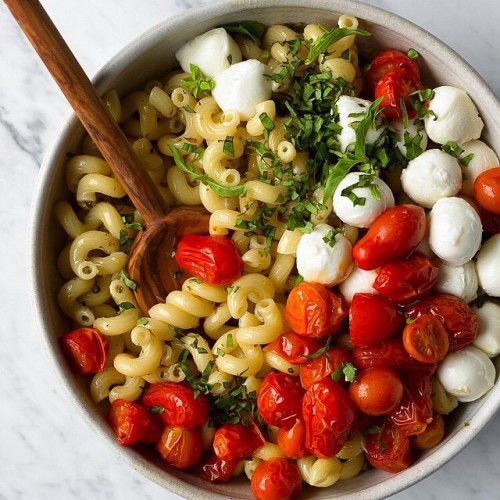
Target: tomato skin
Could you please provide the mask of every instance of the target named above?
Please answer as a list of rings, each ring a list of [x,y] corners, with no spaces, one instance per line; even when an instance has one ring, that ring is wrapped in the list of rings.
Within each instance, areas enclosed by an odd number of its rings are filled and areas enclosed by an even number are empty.
[[[207,398],[204,394],[200,394],[195,400],[193,389],[186,384],[182,383],[165,382],[163,383],[152,384],[143,398],[143,403],[147,408],[156,407],[163,408],[164,411],[160,414],[161,418],[168,426],[185,429],[201,426],[208,421],[209,409],[209,403]]]
[[[240,460],[229,461],[218,458],[214,452],[211,452],[200,464],[197,470],[197,475],[206,481],[214,483],[224,483],[230,480],[231,476]]]
[[[201,235],[191,234],[183,237],[179,242],[176,249],[175,257],[176,261],[180,268],[188,272],[193,276],[200,279],[209,284],[220,285],[227,285],[231,283],[241,276],[244,265],[238,250],[236,246],[232,240],[220,235]]]
[[[250,424],[247,428],[241,423],[234,424],[228,423],[222,425],[215,433],[213,445],[214,451],[218,458],[227,461],[232,461],[237,459],[250,458],[255,452],[259,448],[266,442],[258,426],[251,420]]]
[[[340,327],[342,321],[347,315],[346,305],[341,297],[335,294],[321,284],[303,282],[291,290],[286,303],[285,312],[286,319],[289,325],[295,333],[305,336],[312,337],[319,337],[330,334],[336,333]]]
[[[425,297],[418,302],[409,306],[405,309],[405,313],[410,319],[414,320],[424,314],[432,314],[442,322],[448,335],[449,343],[449,351],[453,352],[458,350],[473,342],[477,337],[479,329],[479,321],[476,313],[467,304],[463,299],[449,294],[437,294]]]
[[[183,470],[190,469],[200,462],[202,455],[202,441],[201,432],[199,428],[182,429],[169,427],[166,427],[156,447],[163,459],[170,465],[178,469]]]
[[[384,367],[374,367],[357,373],[355,382],[350,385],[349,390],[349,395],[363,413],[373,416],[380,416],[389,414],[398,407],[401,402],[403,395],[403,385],[400,378],[394,371]]]
[[[410,441],[408,437],[399,429],[386,421],[383,426],[381,433],[369,433],[364,436],[365,455],[368,462],[374,467],[390,473],[396,473],[408,468],[412,461]]]
[[[414,321],[406,326],[403,332],[403,344],[407,352],[414,358],[423,363],[435,363],[441,361],[447,354],[449,347],[449,342],[448,335],[442,323],[436,317],[431,314],[423,314]]]
[[[316,382],[320,381],[334,372],[339,368],[341,364],[349,363],[352,361],[350,353],[344,349],[336,347],[337,348],[331,348],[327,353],[313,359],[308,360],[300,369],[300,381],[303,388],[307,390]]]
[[[93,328],[82,327],[66,334],[59,339],[60,345],[64,355],[73,370],[78,373],[84,375],[93,374],[104,371],[107,357],[108,340],[97,329]]]
[[[349,325],[351,342],[353,346],[371,345],[381,343],[394,335],[402,327],[404,319],[394,303],[385,297],[378,294],[358,293],[353,296],[349,316]]]
[[[310,386],[303,399],[303,415],[306,432],[306,449],[311,453],[321,458],[328,458],[333,456],[341,450],[356,425],[357,415],[357,410],[353,402],[341,384],[335,382],[330,378],[326,378]]]
[[[434,265],[431,259],[419,252],[415,252],[406,258],[396,260],[383,265],[379,270],[373,286],[380,294],[399,304],[406,305],[425,295],[430,292],[438,277],[438,267]]]
[[[481,173],[474,182],[473,193],[474,198],[481,207],[492,214],[500,215],[500,166],[489,169]]]
[[[295,459],[302,458],[309,455],[305,447],[305,427],[303,421],[297,418],[293,426],[288,430],[283,428],[278,430],[277,437],[277,443],[283,453],[289,458]]]
[[[302,400],[304,392],[300,384],[298,377],[294,377],[283,373],[276,373],[272,372],[267,375],[262,384],[257,399],[257,407],[262,418],[267,424],[282,428],[289,429],[293,426],[297,418],[301,418],[301,410]]]
[[[137,403],[125,400],[119,399],[112,402],[108,416],[108,421],[110,425],[117,437],[118,443],[123,446],[129,446],[141,441],[149,426],[152,425],[150,413],[144,407]]]
[[[428,424],[424,432],[416,436],[412,437],[411,441],[412,447],[421,450],[431,449],[441,442],[445,433],[445,426],[443,417],[439,414],[433,411],[433,418],[432,422]]]
[[[257,500],[286,500],[296,498],[302,488],[302,479],[298,466],[286,459],[282,458],[273,458],[267,461],[262,461],[256,468],[251,480],[251,486],[252,492]]]
[[[360,269],[372,270],[394,260],[405,256],[414,250],[422,240],[425,234],[426,224],[425,212],[422,207],[408,204],[402,204],[388,209],[379,216],[372,224],[363,238],[354,245],[353,252],[353,258]]]
[[[275,353],[289,362],[298,365],[302,365],[308,362],[308,356],[321,349],[322,345],[316,339],[302,336],[292,331],[281,335],[274,341],[266,345],[263,350],[266,352],[271,352]]]

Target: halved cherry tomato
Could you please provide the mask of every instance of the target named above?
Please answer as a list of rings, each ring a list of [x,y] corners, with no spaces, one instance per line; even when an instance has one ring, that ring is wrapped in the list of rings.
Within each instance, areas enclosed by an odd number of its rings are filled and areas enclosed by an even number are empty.
[[[353,296],[349,314],[349,326],[351,342],[353,346],[371,345],[380,343],[392,336],[402,327],[404,320],[403,316],[398,310],[395,304],[387,298],[378,294],[358,293]]]
[[[302,488],[302,478],[299,470],[296,464],[284,458],[273,458],[267,461],[263,461],[256,467],[251,480],[251,488],[256,500],[287,500],[296,498]]]
[[[431,314],[423,314],[414,321],[406,326],[403,331],[403,344],[407,352],[414,358],[423,363],[435,363],[441,361],[447,354],[449,347],[449,342],[448,335],[442,323],[436,317]]]
[[[144,442],[143,437],[146,433],[149,427],[153,427],[154,425],[152,418],[147,409],[137,403],[125,400],[119,399],[112,402],[108,416],[108,421],[110,425],[117,437],[118,443],[123,446],[129,446],[139,442]]]
[[[366,80],[370,93],[373,94],[376,85],[381,78],[387,73],[395,71],[405,71],[412,75],[415,79],[420,80],[420,72],[417,63],[402,52],[395,49],[389,49],[377,53],[368,67],[366,75]]]
[[[496,215],[500,215],[500,166],[489,169],[481,173],[474,182],[473,193],[474,198],[480,206],[489,212]]]
[[[431,449],[441,442],[445,433],[445,426],[443,417],[434,411],[432,422],[428,424],[424,432],[411,438],[411,443],[414,448],[421,450]]]
[[[169,427],[166,427],[156,447],[163,459],[170,465],[178,469],[183,470],[190,469],[200,462],[202,455],[202,441],[201,432],[199,428],[182,429]]]
[[[309,455],[305,447],[305,427],[302,421],[297,418],[293,426],[289,430],[285,429],[279,429],[277,435],[277,443],[283,453],[289,458],[298,459]]]
[[[271,352],[275,353],[289,362],[293,364],[302,365],[308,361],[308,356],[318,351],[323,346],[316,339],[302,336],[293,332],[289,332],[281,335],[274,341],[266,345],[263,350],[266,352]]]
[[[185,383],[179,383],[167,382],[163,383],[152,384],[143,398],[143,403],[146,407],[151,408],[155,407],[161,416],[162,419],[168,426],[187,429],[200,426],[208,421],[209,407],[209,403],[207,397],[201,394],[195,399],[193,389]]]
[[[399,118],[403,117],[402,102],[406,108],[407,116],[412,119],[416,114],[409,101],[409,95],[418,90],[423,88],[419,78],[415,78],[413,74],[403,69],[398,69],[386,73],[380,78],[375,87],[374,93],[375,99],[382,98],[379,108],[382,110],[382,114],[389,118]]]
[[[401,402],[403,395],[403,385],[400,378],[394,371],[384,367],[374,367],[357,373],[355,382],[350,385],[349,390],[349,395],[363,413],[373,416],[380,416],[389,414],[398,407]]]
[[[330,458],[340,451],[348,439],[356,424],[357,410],[353,402],[341,384],[335,382],[330,378],[326,378],[310,386],[303,399],[303,415],[306,432],[306,449],[313,454],[321,458]]]
[[[343,319],[347,316],[347,309],[343,299],[321,284],[304,282],[293,288],[289,295],[286,303],[285,314],[287,321],[293,331],[301,335],[313,337],[319,337],[337,332]]]
[[[315,383],[334,373],[342,364],[351,363],[351,355],[347,350],[335,347],[328,350],[328,352],[312,359],[309,359],[305,364],[301,366],[300,373],[300,381],[303,388],[307,390]]]
[[[390,473],[397,473],[409,467],[412,459],[410,441],[403,431],[392,425],[386,421],[382,427],[373,432],[365,433],[364,438],[365,455],[368,462],[374,467]]]
[[[229,423],[223,424],[215,433],[213,447],[216,455],[221,459],[228,461],[232,461],[238,459],[249,458],[266,442],[260,430],[254,421],[250,420],[249,426],[245,427],[242,423],[233,424]]]
[[[367,270],[375,269],[393,260],[406,256],[416,248],[425,235],[426,221],[425,212],[422,207],[408,204],[402,204],[388,209],[379,216],[372,224],[363,238],[354,245],[353,252],[353,257],[359,268]]]
[[[236,246],[232,240],[220,235],[198,235],[192,234],[183,237],[179,242],[176,249],[175,257],[176,261],[180,268],[188,272],[193,276],[202,280],[206,283],[217,285],[227,285],[231,283],[241,276],[244,265],[238,250]]]
[[[240,460],[238,459],[231,461],[229,461],[218,458],[216,454],[212,451],[201,463],[197,469],[198,476],[207,481],[214,483],[225,483],[229,480]]]
[[[442,322],[448,335],[449,343],[449,351],[453,352],[458,350],[473,342],[477,337],[479,329],[479,321],[476,313],[467,304],[463,299],[449,294],[438,294],[425,297],[418,302],[409,306],[405,309],[405,313],[409,318],[413,320],[424,314],[432,314]]]
[[[103,371],[106,363],[107,355],[108,341],[97,329],[83,327],[76,330],[69,332],[59,339],[60,345],[64,355],[73,370],[78,373],[84,375],[93,374]]]
[[[438,267],[434,265],[431,259],[424,255],[418,252],[414,252],[408,257],[390,262],[382,266],[379,270],[373,286],[380,294],[399,304],[408,304],[430,292],[438,277]]]
[[[257,399],[257,407],[262,418],[267,424],[282,428],[289,429],[293,426],[297,418],[301,417],[302,398],[304,393],[298,378],[282,373],[276,373],[272,372],[267,375],[262,384]]]

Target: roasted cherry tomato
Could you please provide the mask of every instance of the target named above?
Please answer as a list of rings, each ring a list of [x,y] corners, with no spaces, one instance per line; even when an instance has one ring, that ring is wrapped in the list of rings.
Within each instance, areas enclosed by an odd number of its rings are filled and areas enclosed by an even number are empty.
[[[352,353],[353,364],[359,369],[365,369],[373,367],[386,367],[395,371],[399,374],[431,375],[436,371],[437,363],[433,364],[427,364],[419,362],[410,356],[405,349],[402,341],[400,337],[395,337],[381,344],[371,346],[355,347]]]
[[[373,416],[380,416],[389,414],[398,407],[401,402],[403,395],[403,385],[399,376],[394,371],[384,367],[374,367],[357,373],[355,382],[350,385],[349,390],[349,395],[363,413]]]
[[[410,440],[403,431],[392,425],[387,421],[381,428],[375,429],[370,429],[374,431],[365,433],[364,438],[365,455],[367,460],[373,467],[392,473],[397,473],[407,468],[411,462],[411,451]]]
[[[351,304],[349,316],[349,327],[352,346],[374,345],[382,342],[395,334],[402,327],[404,320],[403,316],[398,310],[395,304],[385,297],[377,294],[358,293],[353,296]]]
[[[481,173],[474,182],[473,191],[474,198],[481,207],[492,214],[500,215],[500,166],[489,169]]]
[[[176,249],[175,257],[176,261],[180,268],[188,272],[193,276],[202,280],[206,283],[217,285],[227,285],[231,283],[241,276],[244,265],[240,255],[236,246],[232,240],[220,235],[199,235],[192,234],[183,237],[179,242]]]
[[[292,330],[301,335],[313,337],[319,337],[337,332],[343,319],[347,316],[347,309],[342,298],[332,292],[327,288],[321,284],[304,282],[293,288],[289,295],[286,303],[285,314],[287,321]]]
[[[204,480],[214,483],[225,483],[230,479],[236,467],[240,461],[239,459],[228,461],[218,458],[214,452],[211,452],[201,463],[197,469],[197,474]]]
[[[309,455],[305,447],[305,427],[302,421],[297,418],[293,426],[289,429],[279,429],[277,435],[277,443],[283,453],[289,458],[298,459]]]
[[[382,266],[379,270],[373,286],[380,294],[399,304],[408,304],[430,292],[438,277],[438,269],[428,257],[418,252],[414,252],[409,257],[392,261]]]
[[[351,362],[351,355],[347,350],[340,348],[332,348],[326,353],[309,360],[305,364],[301,366],[300,373],[300,381],[303,388],[307,390],[315,383],[323,379],[333,373],[342,365]]]
[[[434,411],[432,422],[428,424],[424,432],[411,438],[411,443],[414,448],[421,450],[431,449],[441,442],[445,433],[445,426],[444,421],[441,415],[435,412]]]
[[[304,337],[293,332],[289,332],[279,336],[276,340],[268,344],[264,348],[264,352],[273,352],[293,364],[302,365],[308,361],[308,357],[318,351],[322,346],[320,342],[313,338]]]
[[[92,374],[103,371],[106,363],[107,355],[108,341],[97,329],[83,327],[68,333],[59,339],[60,345],[67,361],[75,372],[85,375]]]
[[[414,321],[406,326],[403,331],[403,344],[407,352],[414,358],[423,363],[435,363],[441,361],[447,354],[449,347],[449,342],[448,335],[442,323],[436,317],[431,314],[423,314]]]
[[[416,248],[425,235],[426,221],[424,208],[415,205],[403,204],[390,208],[384,212],[373,222],[365,236],[354,245],[353,252],[353,258],[360,269],[370,270],[381,266],[393,260],[406,256]]]
[[[401,51],[392,49],[382,51],[375,55],[366,72],[366,80],[369,91],[373,94],[376,85],[383,76],[390,72],[399,71],[404,71],[409,74],[415,79],[420,81],[420,72],[417,63]]]
[[[356,424],[357,412],[355,405],[341,384],[335,382],[330,378],[326,378],[310,386],[303,399],[303,415],[306,432],[306,449],[311,453],[321,458],[330,458],[340,451],[348,439]]]
[[[304,393],[298,378],[282,373],[276,373],[272,372],[267,375],[260,388],[257,400],[257,407],[262,418],[267,424],[283,428],[290,429],[294,424],[297,418],[301,417],[302,398]]]
[[[449,343],[449,350],[452,352],[460,349],[473,342],[477,338],[479,327],[479,321],[476,313],[467,304],[463,299],[449,294],[439,294],[425,297],[418,302],[409,306],[405,309],[405,313],[409,318],[413,320],[424,314],[432,314],[442,322],[448,335]]]
[[[214,451],[218,458],[228,461],[232,461],[238,459],[249,458],[266,442],[259,428],[251,419],[247,427],[240,423],[235,424],[227,423],[222,425],[215,433],[213,445]]]
[[[143,401],[144,405],[149,408],[155,408],[163,420],[168,426],[180,428],[190,428],[200,426],[208,421],[209,407],[209,403],[207,397],[201,393],[196,399],[192,388],[186,384],[182,383],[177,383],[167,382],[163,383],[152,384],[144,396]]]
[[[302,478],[299,470],[296,464],[284,458],[272,458],[269,460],[263,461],[256,467],[251,480],[251,486],[252,492],[257,500],[287,500],[296,498],[302,488]]]
[[[200,462],[202,455],[202,441],[201,432],[199,428],[182,429],[169,427],[165,427],[160,439],[157,443],[156,447],[163,459],[170,465],[178,469],[184,470],[192,468]]]

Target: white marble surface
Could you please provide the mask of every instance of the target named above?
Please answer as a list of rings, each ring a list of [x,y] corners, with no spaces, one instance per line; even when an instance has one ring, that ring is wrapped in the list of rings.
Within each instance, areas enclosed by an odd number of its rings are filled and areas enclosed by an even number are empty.
[[[66,397],[44,352],[31,310],[27,272],[27,231],[31,198],[44,152],[68,108],[61,94],[24,39],[2,2],[0,8],[0,184],[3,188],[0,209],[2,224],[0,305],[3,313],[0,390],[2,397],[0,416],[0,500],[121,499],[157,500],[176,497],[147,480],[116,458],[86,425]],[[44,0],[43,3],[87,72],[91,75],[121,47],[164,18],[208,2],[203,0]],[[495,0],[371,0],[370,3],[398,13],[432,32],[460,53],[479,71],[496,93],[500,95],[500,60],[497,37],[500,3]],[[419,484],[395,496],[397,500],[420,499],[465,499],[476,500],[500,498],[500,477],[497,467],[500,447],[500,414],[466,450],[439,471]]]

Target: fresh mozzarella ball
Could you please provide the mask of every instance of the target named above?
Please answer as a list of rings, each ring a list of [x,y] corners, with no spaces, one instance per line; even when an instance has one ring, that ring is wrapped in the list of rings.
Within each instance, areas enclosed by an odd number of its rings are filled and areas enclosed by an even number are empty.
[[[357,293],[363,293],[378,294],[377,290],[373,289],[373,284],[378,274],[378,269],[372,270],[363,270],[356,266],[354,266],[352,271],[346,279],[339,284],[339,291],[347,302],[351,304],[353,296]]]
[[[350,273],[353,265],[352,256],[352,245],[343,234],[335,234],[335,243],[332,247],[329,242],[324,239],[334,228],[326,224],[319,224],[313,228],[311,233],[303,235],[297,247],[296,260],[298,273],[303,277],[306,282],[313,282],[322,284],[329,287],[333,286],[344,280]]]
[[[465,302],[469,303],[477,297],[478,283],[478,279],[476,269],[473,261],[470,261],[460,266],[451,266],[445,263],[440,263],[438,266],[439,272],[437,281],[433,290],[443,293],[447,293],[462,298]]]
[[[481,245],[482,227],[480,219],[477,213],[467,201],[457,197],[442,198],[436,202],[429,215],[429,243],[432,250],[437,256],[448,264],[454,266],[462,265],[471,260]],[[480,281],[479,268],[477,270]]]
[[[477,259],[476,266],[480,285],[487,294],[494,297],[500,297],[500,234],[496,234],[484,243],[478,254]]]
[[[434,89],[434,96],[429,102],[429,111],[433,112],[435,116],[431,114],[424,119],[425,128],[429,138],[436,143],[441,144],[451,141],[461,144],[480,137],[484,124],[479,116],[477,108],[467,93],[458,88],[449,86],[442,86]]]
[[[254,116],[256,105],[271,98],[271,82],[265,75],[267,71],[267,67],[259,61],[255,59],[251,59],[234,64],[215,77],[215,87],[212,92],[213,97],[219,106],[224,112],[235,111],[239,113],[241,120],[246,121]]]
[[[222,28],[216,28],[196,37],[188,42],[177,51],[175,55],[181,66],[184,71],[190,73],[190,65],[193,64],[199,67],[204,74],[212,78],[220,74],[232,64],[240,62],[242,58],[241,50],[231,36]]]
[[[497,166],[500,164],[498,157],[492,149],[483,142],[479,140],[473,140],[461,145],[461,147],[464,151],[460,155],[462,159],[470,154],[474,155],[467,165],[462,167],[463,177],[464,179],[462,185],[461,193],[467,196],[472,196],[474,183],[478,176],[484,171]]]
[[[461,402],[471,402],[481,397],[489,390],[493,387],[495,378],[495,368],[492,362],[483,351],[474,346],[470,345],[458,351],[449,353],[443,361],[439,365],[437,372],[437,377],[447,392],[457,397],[457,400]]]
[[[353,125],[364,118],[358,114],[366,113],[372,102],[361,98],[346,96],[340,96],[336,104],[339,117],[339,124],[342,128],[341,133],[337,136],[340,146],[341,151],[344,152],[353,147],[356,141],[356,134]],[[376,128],[370,128],[366,137],[366,144],[373,145],[379,140],[386,127],[381,125],[381,119],[377,117],[376,124]]]
[[[352,226],[365,228],[369,227],[376,218],[387,209],[394,206],[394,197],[390,188],[384,181],[377,177],[373,176],[368,176],[372,179],[369,183],[378,186],[380,193],[380,200],[374,198],[369,186],[365,187],[355,187],[352,191],[357,197],[366,199],[364,205],[359,204],[355,205],[348,196],[342,194],[343,190],[358,183],[369,175],[358,172],[348,173],[339,184],[333,196],[333,209],[335,213],[343,222]]]
[[[424,152],[414,159],[408,162],[408,166],[404,169],[401,175],[401,180],[403,189],[412,199],[423,207],[430,208],[435,204],[438,199],[445,197],[455,196],[460,190],[462,183],[462,173],[458,161],[450,155],[438,149],[431,149]]]
[[[479,317],[479,333],[473,344],[482,350],[490,357],[494,357],[500,354],[500,306],[490,301],[486,301],[480,308],[474,306],[473,309]]]
[[[396,119],[391,121],[390,127],[395,131],[396,145],[403,156],[407,158],[408,156],[407,148],[406,144],[414,144],[419,147],[423,151],[427,150],[428,138],[424,128],[421,125],[415,124],[415,120],[409,120],[406,128],[402,119]],[[405,134],[407,138],[405,141]]]

